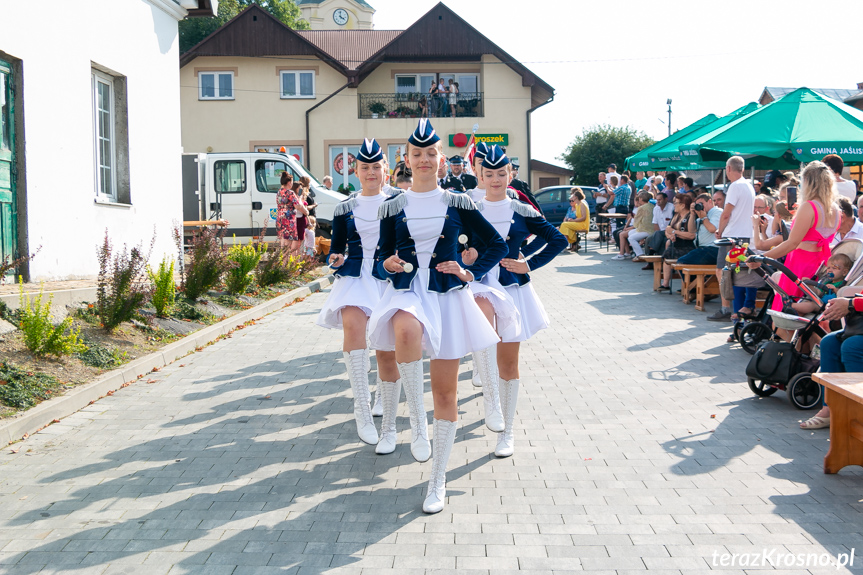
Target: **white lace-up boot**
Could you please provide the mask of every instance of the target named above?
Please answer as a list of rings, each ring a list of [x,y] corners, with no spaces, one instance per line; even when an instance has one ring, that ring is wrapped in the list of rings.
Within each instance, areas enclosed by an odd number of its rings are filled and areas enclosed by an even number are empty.
[[[498,432],[505,431],[504,419],[501,409],[498,384],[499,378],[496,358],[492,357],[491,349],[497,347],[495,346],[474,352],[474,369],[479,372],[482,383],[482,387],[485,421],[486,425],[491,431]]]
[[[372,397],[371,408],[372,416],[377,417],[382,416],[383,412],[380,393],[379,392],[381,381],[379,373],[376,378],[376,386]],[[366,354],[365,360],[367,373],[371,373],[371,365],[370,356]]]
[[[411,362],[397,364],[409,409],[412,435],[411,446],[411,453],[418,462],[426,462],[431,456],[431,447],[429,443],[427,417],[423,399],[423,372],[422,359]]]
[[[382,399],[383,418],[382,418],[380,439],[375,448],[376,454],[387,454],[391,453],[395,450],[397,442],[396,420],[401,393],[401,381],[400,379],[395,382],[383,382],[379,380],[378,387],[379,395]]]
[[[343,353],[354,398],[354,414],[358,435],[363,442],[374,445],[378,442],[378,436],[371,413],[370,406],[371,395],[369,390],[368,375],[366,368],[366,361],[368,357],[368,349],[361,349]]]
[[[505,421],[505,428],[503,433],[498,434],[495,455],[499,457],[508,457],[513,455],[514,451],[514,442],[513,427],[520,381],[518,379],[508,380],[500,379],[500,395],[501,405]]]
[[[433,436],[434,454],[431,474],[423,506],[423,511],[430,514],[437,513],[444,509],[446,494],[446,468],[455,439],[457,428],[457,421],[434,419],[433,428]]]

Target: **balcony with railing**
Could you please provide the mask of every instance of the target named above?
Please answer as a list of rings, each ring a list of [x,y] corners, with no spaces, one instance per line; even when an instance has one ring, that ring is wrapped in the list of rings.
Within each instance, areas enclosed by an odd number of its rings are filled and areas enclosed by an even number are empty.
[[[370,93],[358,94],[358,118],[363,119],[388,118],[453,117],[453,106],[448,95],[430,95],[417,92],[409,93],[386,93],[380,94]],[[456,95],[455,106],[455,117],[483,117],[483,92],[463,92]]]

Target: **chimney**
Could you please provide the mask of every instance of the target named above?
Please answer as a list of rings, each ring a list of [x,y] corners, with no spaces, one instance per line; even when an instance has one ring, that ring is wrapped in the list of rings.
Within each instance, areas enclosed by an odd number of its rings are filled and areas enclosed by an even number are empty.
[[[863,82],[858,82],[857,85],[858,90],[863,90]]]

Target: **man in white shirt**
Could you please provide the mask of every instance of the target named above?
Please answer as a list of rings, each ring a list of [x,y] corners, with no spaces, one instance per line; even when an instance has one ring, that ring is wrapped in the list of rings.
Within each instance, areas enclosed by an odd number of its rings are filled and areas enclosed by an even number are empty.
[[[844,179],[841,175],[844,169],[844,162],[840,156],[835,154],[829,154],[823,158],[823,162],[830,168],[833,173],[836,183],[837,194],[841,197],[845,197],[852,203],[856,201],[857,188],[854,181]]]
[[[608,171],[606,175],[606,184],[611,185],[611,177],[614,176],[618,178],[618,181],[620,181],[620,175],[616,171],[617,168],[615,163],[611,163],[607,168]]]
[[[745,165],[742,156],[733,156],[726,161],[726,176],[729,183],[726,189],[725,202],[718,229],[715,235],[717,239],[724,238],[744,239],[746,243],[751,243],[752,229],[752,223],[751,218],[754,212],[755,191],[753,187],[743,176]],[[731,322],[731,302],[723,298],[720,310],[706,319],[710,321]],[[722,270],[726,265],[725,259],[730,248],[721,246],[718,252],[717,261],[717,279],[721,281]]]
[[[840,208],[840,224],[832,242],[831,247],[843,240],[852,238],[863,239],[863,224],[858,219],[854,217],[852,205],[848,202],[846,198],[840,198],[838,203]]]

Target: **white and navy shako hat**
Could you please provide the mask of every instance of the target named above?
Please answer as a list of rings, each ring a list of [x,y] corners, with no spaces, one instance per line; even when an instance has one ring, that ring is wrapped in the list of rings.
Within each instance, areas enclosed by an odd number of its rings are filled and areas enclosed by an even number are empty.
[[[365,139],[360,149],[356,159],[360,162],[367,163],[374,163],[383,160],[384,156],[381,148],[375,139]]]
[[[474,158],[478,157],[484,159],[489,152],[489,148],[487,144],[483,141],[479,141],[475,146]]]
[[[489,169],[498,169],[510,164],[510,160],[498,145],[493,145],[489,150],[487,155],[483,158],[482,167]]]
[[[422,148],[431,146],[441,140],[436,133],[432,125],[428,119],[423,118],[419,120],[418,126],[408,139],[408,143],[414,146]]]

